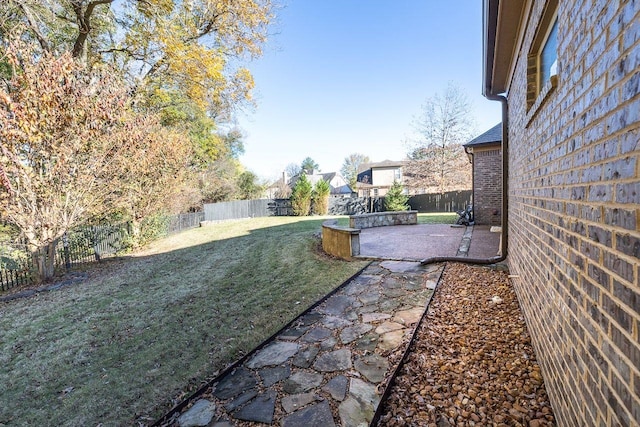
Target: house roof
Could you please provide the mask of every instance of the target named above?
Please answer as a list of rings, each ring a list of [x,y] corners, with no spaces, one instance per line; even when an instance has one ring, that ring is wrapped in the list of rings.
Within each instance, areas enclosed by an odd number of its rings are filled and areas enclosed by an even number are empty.
[[[381,162],[370,163],[362,164],[359,169],[361,173],[369,169],[379,168],[383,168],[402,167],[407,163],[404,161],[395,161],[387,159]]]
[[[496,143],[500,143],[502,140],[502,123],[497,124],[497,125],[463,145],[465,147],[475,147],[487,144]]]

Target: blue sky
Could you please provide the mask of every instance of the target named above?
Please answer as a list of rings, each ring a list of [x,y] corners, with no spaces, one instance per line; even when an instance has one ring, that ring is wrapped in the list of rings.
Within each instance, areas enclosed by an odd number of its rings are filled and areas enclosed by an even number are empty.
[[[246,134],[245,154],[239,159],[245,167],[266,179],[277,178],[287,164],[300,162],[307,157],[313,158],[324,172],[339,171],[345,157],[352,153],[366,154],[372,161],[399,160],[405,157],[407,150],[405,141],[413,136],[413,123],[426,99],[443,92],[450,80],[469,95],[478,134],[500,122],[500,105],[481,96],[482,62],[481,0],[286,0],[286,6],[281,9],[262,57],[247,64],[255,79],[257,108],[241,116],[239,121]]]

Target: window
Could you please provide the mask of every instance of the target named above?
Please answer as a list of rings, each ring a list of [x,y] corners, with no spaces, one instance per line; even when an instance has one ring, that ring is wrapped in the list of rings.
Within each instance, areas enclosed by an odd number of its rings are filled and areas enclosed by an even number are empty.
[[[542,88],[546,82],[551,80],[551,77],[557,75],[557,30],[558,22],[556,17],[549,33],[539,55],[539,82],[538,86]]]
[[[401,168],[400,170],[399,168],[394,170],[394,180],[400,182],[401,180]]]
[[[550,0],[547,4],[541,19],[528,56],[527,73],[527,107],[530,113],[535,113],[546,97],[557,84],[558,42],[557,37],[558,31],[557,0]]]

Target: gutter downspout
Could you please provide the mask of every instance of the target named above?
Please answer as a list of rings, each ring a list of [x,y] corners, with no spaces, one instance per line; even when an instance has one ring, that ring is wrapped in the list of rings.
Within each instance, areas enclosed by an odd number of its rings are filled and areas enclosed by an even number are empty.
[[[508,251],[508,190],[508,149],[509,145],[508,130],[508,102],[506,96],[493,94],[488,87],[485,87],[484,95],[488,100],[499,101],[502,103],[502,165],[502,193],[501,244],[501,254],[490,258],[474,258],[452,257],[432,257],[421,260],[422,265],[433,263],[446,262],[456,262],[485,265],[499,263],[506,259]]]

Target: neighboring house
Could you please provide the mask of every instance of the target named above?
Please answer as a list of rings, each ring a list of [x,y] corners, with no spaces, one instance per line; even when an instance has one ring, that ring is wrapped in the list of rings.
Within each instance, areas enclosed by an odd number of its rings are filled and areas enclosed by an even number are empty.
[[[353,192],[348,183],[339,173],[333,172],[327,173],[318,173],[306,174],[307,178],[313,186],[321,179],[327,181],[329,184],[331,189],[330,196],[335,197],[351,197]],[[292,177],[289,183],[289,185],[292,189],[299,178],[299,175]]]
[[[403,179],[402,169],[405,162],[401,161],[397,161],[385,160],[386,161],[375,163],[369,163],[361,166],[361,172],[358,173],[356,187],[358,196],[363,197],[381,197],[386,194],[395,181],[402,183]]]
[[[640,1],[583,0],[484,0],[484,93],[487,98],[503,102],[503,153],[508,159],[506,226],[508,263],[513,284],[526,321],[559,426],[638,426],[640,422],[640,5]]]
[[[481,225],[500,225],[502,218],[501,212],[502,190],[502,165],[501,158],[502,124],[500,123],[491,129],[463,145],[472,162],[473,198],[473,207],[475,223]]]

